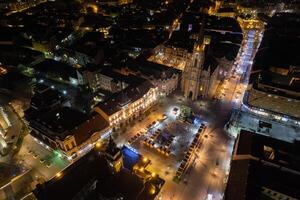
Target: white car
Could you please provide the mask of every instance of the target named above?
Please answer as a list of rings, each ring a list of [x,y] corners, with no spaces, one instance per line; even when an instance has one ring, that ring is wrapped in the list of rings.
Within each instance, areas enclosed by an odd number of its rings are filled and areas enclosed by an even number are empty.
[[[212,194],[208,194],[206,200],[212,200],[213,199],[213,195]]]

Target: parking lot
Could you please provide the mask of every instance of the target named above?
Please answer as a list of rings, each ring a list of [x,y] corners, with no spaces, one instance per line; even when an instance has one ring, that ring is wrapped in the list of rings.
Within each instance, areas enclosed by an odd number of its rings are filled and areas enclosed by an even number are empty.
[[[49,149],[43,144],[38,141],[39,140],[34,139],[31,135],[27,135],[24,139],[23,145],[18,153],[18,159],[20,163],[21,164],[30,169],[34,169],[32,172],[32,176],[38,179],[40,178],[42,179],[46,179],[46,180],[52,177],[59,171],[67,166],[70,162],[63,158],[61,156],[58,152],[53,151]]]

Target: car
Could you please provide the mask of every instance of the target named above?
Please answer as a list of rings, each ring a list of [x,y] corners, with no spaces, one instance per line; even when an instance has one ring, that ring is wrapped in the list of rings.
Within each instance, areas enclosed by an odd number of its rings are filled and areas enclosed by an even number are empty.
[[[33,155],[34,158],[37,158],[38,156],[35,152]]]
[[[45,161],[45,159],[41,158],[40,161],[42,163],[46,162]]]
[[[33,152],[33,151],[29,149],[28,152],[28,154],[32,154]]]
[[[183,182],[186,184],[188,183],[187,179],[185,178]]]

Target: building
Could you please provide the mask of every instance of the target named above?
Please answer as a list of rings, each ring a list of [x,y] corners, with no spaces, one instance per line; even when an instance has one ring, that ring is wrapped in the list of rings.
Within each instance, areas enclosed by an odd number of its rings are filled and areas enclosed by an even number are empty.
[[[62,154],[68,158],[74,158],[83,154],[84,154],[93,147],[93,146],[105,133],[109,132],[108,124],[99,114],[95,113],[88,115],[84,114],[79,111],[72,109],[68,107],[59,107],[57,108],[34,116],[30,115],[27,115],[26,120],[31,131],[30,134],[42,142],[47,146],[62,153]]]
[[[143,59],[137,59],[135,60],[131,60],[126,63],[125,62],[125,67],[121,67],[121,68],[116,70],[120,72],[120,73],[129,75],[130,74],[137,76],[139,76],[149,81],[155,86],[158,88],[158,94],[161,96],[167,96],[177,89],[179,82],[181,71],[176,69],[172,68],[153,62],[148,61]]]
[[[228,200],[277,199],[288,199],[295,200],[299,198],[300,194],[300,185],[298,180],[300,176],[300,165],[299,142],[289,143],[262,135],[242,130],[237,139],[235,144],[228,181],[225,193],[225,199]]]
[[[242,31],[237,21],[233,18],[225,17],[208,16],[203,14],[196,13],[190,12],[192,13],[185,13],[182,17],[179,30],[173,31],[169,40],[162,45],[157,46],[154,50],[152,55],[148,59],[148,61],[155,62],[182,71],[181,87],[185,97],[194,100],[200,98],[212,98],[222,77],[224,78],[225,74],[228,69],[228,65],[232,64],[238,52],[240,44],[242,40]]]
[[[260,46],[255,56],[252,70],[250,78],[250,84],[244,98],[243,102],[246,109],[257,115],[275,120],[280,122],[298,126],[300,125],[300,89],[300,63],[299,56],[297,52],[297,46],[300,45],[300,41],[298,37],[298,32],[296,27],[300,26],[298,19],[300,15],[289,13],[280,13],[282,14],[277,14],[270,18]]]
[[[225,8],[221,7],[223,8],[219,8],[217,12],[215,14],[216,16],[221,17],[227,17],[236,18],[236,13],[234,8],[230,7],[223,7]]]
[[[37,62],[35,61],[40,61],[44,59],[44,55],[42,53],[23,47],[22,47],[15,45],[10,45],[2,44],[4,45],[0,45],[0,61],[2,65],[7,66],[11,66],[20,69],[20,72],[24,70],[25,74],[27,69],[31,66]]]
[[[203,89],[203,85],[200,85],[200,83],[201,79],[200,79],[204,61],[204,49],[205,47],[200,44],[198,45],[200,46],[196,46],[193,53],[191,61],[185,68],[183,73],[182,82],[182,89],[184,93],[185,98],[189,98],[190,99],[195,100],[198,98],[199,94]]]
[[[66,107],[70,107],[70,101],[60,93],[56,90],[55,90],[48,86],[40,84],[36,84],[34,87],[33,91],[33,95],[30,102],[30,105],[29,109],[27,109],[25,113],[25,117],[29,117],[32,118],[36,117],[41,113],[45,113],[62,106]]]
[[[191,34],[188,32],[178,30],[173,32],[171,37],[165,44],[156,46],[153,51],[153,56],[149,57],[148,61],[155,62],[183,71],[188,63],[189,60],[192,56],[193,51],[194,47],[194,42],[195,40],[190,38]]]
[[[90,88],[94,91],[96,91],[100,89],[108,91],[112,93],[116,93],[121,91],[137,79],[137,77],[131,75],[129,76],[124,75],[120,73],[116,72],[112,69],[107,67],[105,68],[98,69],[92,72],[91,71],[91,76],[88,80],[87,78]]]
[[[110,137],[103,153],[109,165],[110,170],[111,168],[112,173],[116,173],[120,172],[123,167],[123,159],[121,149],[117,147],[115,142],[113,140],[111,136]]]
[[[62,62],[57,61],[50,59],[46,59],[41,62],[37,64],[32,67],[33,73],[34,76],[38,79],[47,79],[58,82],[65,83],[75,86],[82,85],[86,84],[86,80],[85,80],[81,71],[72,66]]]
[[[38,200],[59,199],[124,199],[129,200],[133,199],[154,200],[164,183],[162,179],[157,176],[147,180],[143,180],[133,173],[123,169],[116,173],[112,173],[110,163],[102,153],[96,148],[62,171],[60,172],[50,180],[42,184],[38,184],[33,192],[35,196]]]
[[[105,43],[104,38],[104,34],[100,32],[87,32],[82,36],[78,36],[78,39],[74,39],[70,46],[62,50],[62,54],[66,54],[71,58],[75,60],[75,63],[81,66],[85,66],[90,63],[96,64],[97,65],[103,62],[104,56],[104,49]]]
[[[107,100],[98,104],[94,109],[94,111],[100,114],[109,124],[111,126],[115,128],[124,125],[140,116],[153,105],[155,104],[158,97],[158,88],[154,86],[148,81],[144,80],[143,82],[138,84],[129,86],[120,92],[113,95]]]

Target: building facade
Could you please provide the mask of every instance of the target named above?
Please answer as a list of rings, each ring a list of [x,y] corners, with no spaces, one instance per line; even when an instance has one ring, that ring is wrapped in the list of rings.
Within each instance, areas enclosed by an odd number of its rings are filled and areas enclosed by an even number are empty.
[[[138,117],[151,107],[151,106],[155,104],[158,98],[158,88],[152,85],[149,81],[145,81],[144,83],[136,87],[128,87],[123,91],[117,94],[113,97],[104,102],[102,102],[95,107],[94,111],[98,113],[108,122],[110,126],[116,128],[126,124],[131,121]]]
[[[90,117],[80,112],[67,107],[61,107],[63,108],[58,108],[43,114],[38,115],[38,117],[34,117],[26,116],[26,122],[31,132],[30,133],[33,137],[40,141],[40,143],[48,148],[55,150],[60,153],[61,156],[64,156],[70,159],[83,155],[93,148],[94,144],[106,133],[110,131],[108,124],[99,114],[93,113]],[[78,116],[75,118],[72,116]]]
[[[200,47],[196,49],[192,56],[191,62],[188,64],[184,70],[182,78],[182,90],[184,94],[185,98],[188,98],[195,101],[203,90],[204,89],[202,84],[201,83],[201,75],[203,67],[204,59],[204,51]]]

